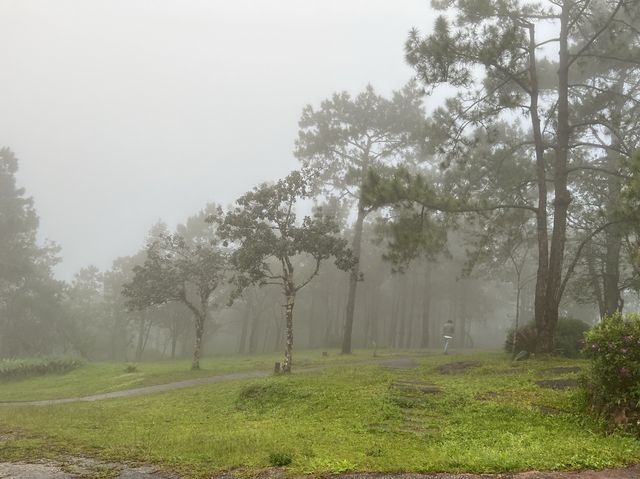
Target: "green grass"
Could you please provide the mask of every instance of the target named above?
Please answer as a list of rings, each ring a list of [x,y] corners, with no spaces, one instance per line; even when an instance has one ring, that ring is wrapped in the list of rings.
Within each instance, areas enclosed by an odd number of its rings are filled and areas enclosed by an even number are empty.
[[[201,370],[190,371],[191,361],[187,359],[136,363],[136,372],[126,372],[126,368],[133,364],[124,362],[101,362],[89,363],[80,368],[67,373],[16,379],[0,379],[0,402],[53,399],[90,395],[204,377],[238,371],[259,370],[269,371],[273,369],[275,361],[282,361],[282,354],[270,353],[255,355],[216,356],[201,359]],[[323,357],[320,350],[295,352],[294,359],[296,367],[311,367],[339,363],[366,361],[372,359],[372,352],[367,350],[356,350],[353,355],[347,356],[340,355],[337,350],[328,350],[328,357]],[[416,354],[416,352],[382,351],[385,356]]]
[[[290,475],[356,471],[403,472],[453,471],[484,472],[612,467],[640,460],[640,442],[622,434],[605,435],[597,423],[578,414],[578,392],[541,389],[532,381],[566,375],[544,373],[545,368],[582,362],[565,360],[536,360],[517,364],[521,372],[506,375],[511,365],[503,353],[460,356],[427,356],[417,359],[421,367],[413,370],[394,370],[371,364],[335,364],[319,372],[227,382],[132,398],[41,407],[19,406],[0,406],[0,433],[15,432],[19,438],[0,447],[0,460],[51,455],[76,454],[95,456],[109,460],[153,462],[191,477],[204,477],[217,472],[233,470],[235,474],[253,475],[277,462],[292,462],[284,467]],[[426,414],[430,433],[402,432],[403,408],[395,399],[389,384],[398,379],[427,381],[443,388],[441,393],[425,396],[427,402],[412,409],[415,414]],[[458,375],[440,375],[433,368],[443,362],[471,359],[481,360],[483,366]],[[541,405],[563,411],[551,416],[540,410]]]

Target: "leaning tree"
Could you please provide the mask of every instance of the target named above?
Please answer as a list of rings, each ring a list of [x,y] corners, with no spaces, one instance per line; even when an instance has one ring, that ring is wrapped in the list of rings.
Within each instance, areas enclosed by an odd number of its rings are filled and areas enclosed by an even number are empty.
[[[262,184],[238,199],[235,208],[228,212],[220,229],[222,235],[237,246],[231,257],[231,261],[236,271],[235,280],[237,295],[249,284],[281,286],[285,295],[286,334],[285,357],[282,372],[291,372],[293,341],[293,316],[296,294],[310,282],[318,273],[322,262],[333,257],[338,268],[345,270],[351,267],[350,253],[346,246],[346,241],[340,237],[338,223],[320,209],[298,221],[295,208],[298,201],[309,197],[309,186],[301,173],[296,171],[273,184]],[[301,264],[300,271],[296,271],[296,264]]]

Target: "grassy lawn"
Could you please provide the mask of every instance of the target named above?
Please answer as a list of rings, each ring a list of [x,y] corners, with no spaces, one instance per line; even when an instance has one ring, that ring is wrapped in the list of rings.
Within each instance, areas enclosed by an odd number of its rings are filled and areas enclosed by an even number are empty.
[[[137,372],[126,372],[125,369],[134,363],[116,362],[101,362],[89,363],[80,368],[65,374],[54,374],[23,379],[9,380],[0,380],[0,401],[23,401],[61,398],[96,394],[204,377],[239,371],[260,370],[269,371],[273,369],[275,361],[282,361],[282,353],[269,353],[269,354],[222,356],[207,357],[201,360],[201,369],[197,371],[190,371],[191,359],[135,363]],[[372,352],[368,350],[356,350],[352,356],[341,356],[338,350],[328,350],[328,356],[323,358],[321,350],[295,352],[294,360],[297,367],[312,367],[338,363],[366,361],[372,359]],[[420,352],[383,351],[379,354],[390,357],[400,355],[414,355]]]
[[[234,381],[133,398],[42,407],[0,406],[0,434],[12,432],[18,437],[0,447],[0,460],[66,454],[82,454],[111,460],[151,462],[196,478],[227,470],[248,476],[270,466],[274,459],[291,458],[285,470],[292,475],[355,471],[405,472],[458,471],[478,472],[555,469],[602,468],[640,461],[640,442],[622,434],[605,435],[596,423],[577,414],[578,392],[542,389],[533,382],[542,379],[576,377],[575,373],[544,371],[555,366],[582,365],[581,361],[539,360],[519,363],[515,372],[506,356],[498,352],[459,356],[426,356],[418,358],[419,368],[410,370],[388,369],[376,364],[335,364],[323,370],[299,375]],[[441,393],[418,393],[418,401],[409,401],[391,384],[418,381],[440,386]],[[455,374],[440,374],[435,368],[442,362],[480,360],[481,366]],[[245,360],[235,359],[239,368]]]

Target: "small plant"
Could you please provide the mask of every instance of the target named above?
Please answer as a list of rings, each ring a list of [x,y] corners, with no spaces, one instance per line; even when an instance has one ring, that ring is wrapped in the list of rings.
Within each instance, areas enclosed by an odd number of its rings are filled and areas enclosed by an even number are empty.
[[[289,453],[285,452],[272,452],[269,456],[269,460],[271,465],[275,467],[283,467],[292,464],[292,457]]]
[[[365,455],[366,455],[370,457],[381,457],[384,453],[384,452],[382,448],[378,446],[374,446],[374,447],[367,448],[365,451]]]
[[[126,366],[124,370],[127,373],[133,373],[138,372],[138,370],[137,366],[133,364],[130,364]]]
[[[588,407],[594,412],[601,415],[609,421],[612,426],[634,427],[639,433],[638,420],[640,416],[640,354],[640,314],[634,313],[624,317],[619,312],[605,318],[585,335],[584,355],[591,360],[591,369],[583,378]]]

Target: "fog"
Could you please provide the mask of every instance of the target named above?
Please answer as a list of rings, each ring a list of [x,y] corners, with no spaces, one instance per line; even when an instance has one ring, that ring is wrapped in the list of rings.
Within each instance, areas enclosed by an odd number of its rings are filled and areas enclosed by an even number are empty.
[[[202,354],[286,351],[282,371],[290,373],[295,335],[296,348],[339,348],[344,355],[356,348],[439,348],[454,331],[453,349],[505,347],[512,352],[578,354],[583,332],[603,317],[638,308],[639,277],[636,182],[640,129],[637,112],[640,72],[637,66],[638,12],[627,22],[619,4],[611,13],[591,3],[573,11],[574,20],[554,1],[537,14],[529,2],[514,14],[485,4],[451,5],[439,19],[425,1],[283,0],[269,2],[169,1],[0,1],[0,331],[0,357],[70,353],[95,361],[190,357],[196,370]]]
[[[0,4],[0,100],[0,145],[10,146],[20,160],[19,182],[34,199],[41,222],[38,234],[62,245],[62,263],[55,268],[58,277],[69,280],[81,267],[91,264],[107,270],[115,257],[134,253],[141,247],[150,225],[160,218],[173,226],[212,201],[227,204],[259,182],[277,179],[298,166],[291,153],[301,111],[306,104],[316,104],[336,91],[360,92],[370,81],[383,95],[401,87],[413,74],[404,61],[403,44],[412,25],[428,30],[434,18],[426,1],[328,0],[252,2],[242,1],[171,1],[3,0]]]

